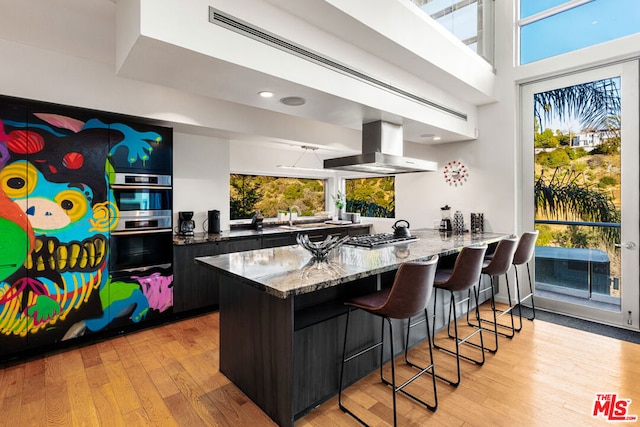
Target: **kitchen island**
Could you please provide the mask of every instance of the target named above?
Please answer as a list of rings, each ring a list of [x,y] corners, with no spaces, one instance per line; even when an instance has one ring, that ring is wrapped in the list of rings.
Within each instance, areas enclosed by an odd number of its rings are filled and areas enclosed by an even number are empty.
[[[459,236],[445,235],[433,230],[413,231],[418,238],[410,242],[369,249],[344,245],[332,252],[326,261],[316,262],[305,249],[296,245],[206,257],[196,258],[196,262],[215,269],[220,280],[220,370],[280,426],[293,426],[293,421],[338,392],[338,379],[346,309],[342,302],[347,298],[367,293],[391,284],[396,270],[403,262],[427,259],[434,255],[441,255],[444,264],[465,246],[495,243],[508,235],[503,233],[465,234]],[[359,331],[353,346],[359,347],[380,333],[380,325],[373,317],[357,311],[353,317],[354,329]],[[354,382],[376,368],[380,361],[373,355],[352,368],[346,377],[346,382]],[[416,330],[411,345],[426,337]],[[437,321],[442,325],[444,317],[442,313]],[[403,334],[393,334],[401,339]]]

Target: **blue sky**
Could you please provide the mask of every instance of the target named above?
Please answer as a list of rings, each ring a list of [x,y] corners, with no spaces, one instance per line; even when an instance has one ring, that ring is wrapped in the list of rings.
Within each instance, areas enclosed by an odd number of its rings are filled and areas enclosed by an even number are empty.
[[[640,0],[595,0],[588,3],[523,27],[521,31],[521,64],[527,63],[575,50],[635,33],[640,31]],[[526,17],[565,2],[564,0],[521,0],[521,16]]]

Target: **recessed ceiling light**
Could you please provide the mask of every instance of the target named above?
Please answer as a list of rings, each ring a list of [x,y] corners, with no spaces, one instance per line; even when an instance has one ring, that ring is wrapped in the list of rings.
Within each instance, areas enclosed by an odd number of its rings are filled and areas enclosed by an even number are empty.
[[[442,139],[441,138],[440,136],[434,136],[433,139],[434,141],[438,141]]]
[[[301,97],[295,96],[291,96],[289,97],[285,97],[280,99],[280,102],[286,105],[291,106],[300,106],[305,104],[306,103],[306,99]]]
[[[425,134],[421,134],[420,137],[425,138],[430,138],[435,136],[434,134],[426,133]]]
[[[270,98],[274,96],[274,93],[269,91],[263,91],[259,92],[259,95],[264,98]]]

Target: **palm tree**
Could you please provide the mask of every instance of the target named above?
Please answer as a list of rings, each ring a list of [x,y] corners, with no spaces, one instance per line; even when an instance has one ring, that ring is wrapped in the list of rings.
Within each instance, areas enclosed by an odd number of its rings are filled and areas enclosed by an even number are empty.
[[[560,168],[556,168],[551,178],[546,179],[543,171],[534,184],[535,212],[537,218],[541,216],[558,220],[612,223],[620,223],[620,212],[615,206],[611,195],[599,189],[585,185],[578,180],[583,174],[572,171],[564,173],[559,173]],[[612,227],[597,227],[598,233],[602,240],[606,243],[619,241],[620,228]]]
[[[534,94],[534,115],[539,123],[543,123],[543,119],[548,120],[555,116],[561,120],[567,117],[578,119],[583,129],[589,128],[600,129],[607,128],[611,117],[619,117],[620,111],[620,94],[618,78],[610,78],[547,91]]]

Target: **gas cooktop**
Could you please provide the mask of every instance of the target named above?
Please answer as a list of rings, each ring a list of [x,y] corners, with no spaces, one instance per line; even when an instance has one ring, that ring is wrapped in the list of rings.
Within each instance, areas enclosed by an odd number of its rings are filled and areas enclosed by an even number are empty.
[[[373,248],[388,245],[414,241],[417,240],[417,236],[401,237],[396,236],[390,233],[382,233],[380,234],[366,235],[356,236],[352,236],[345,244],[349,245],[369,248]]]

